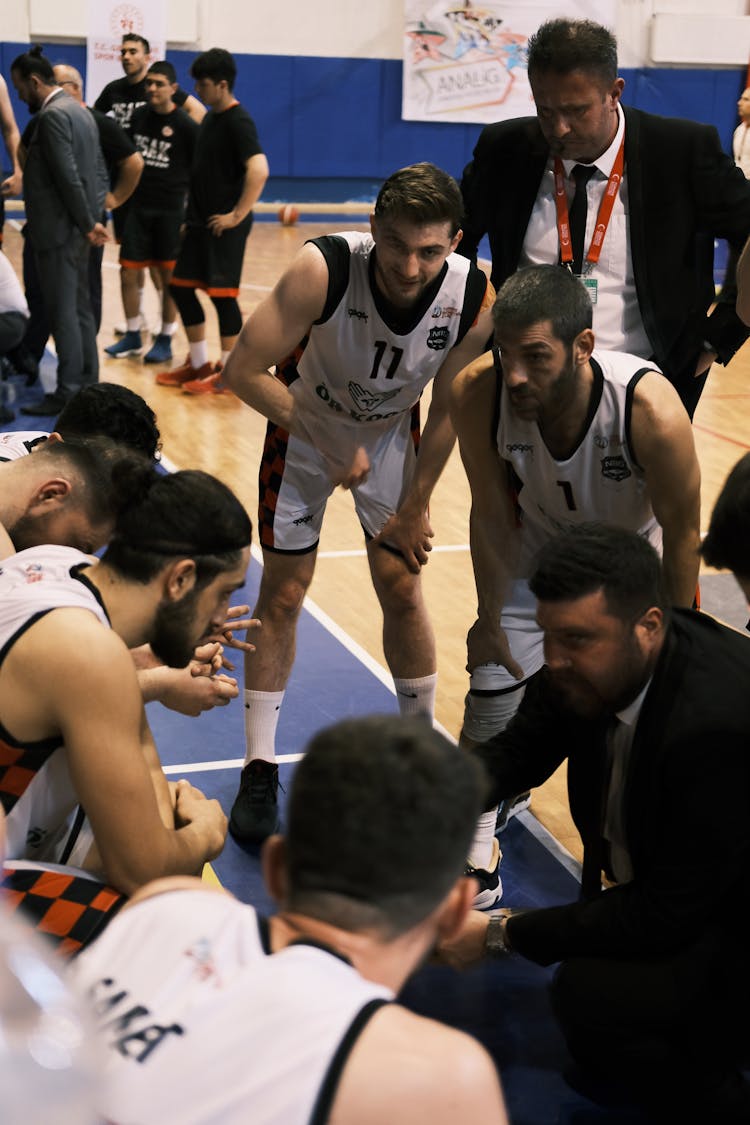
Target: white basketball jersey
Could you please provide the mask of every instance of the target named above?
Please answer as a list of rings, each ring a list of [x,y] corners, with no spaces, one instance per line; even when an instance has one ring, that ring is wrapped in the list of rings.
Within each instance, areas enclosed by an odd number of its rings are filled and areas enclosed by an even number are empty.
[[[566,460],[557,460],[550,454],[535,421],[520,419],[515,415],[504,382],[501,387],[497,445],[499,455],[512,466],[516,476],[525,538],[539,544],[565,526],[594,520],[610,523],[645,535],[661,551],[661,529],[654,516],[643,473],[630,448],[630,425],[632,397],[639,379],[646,371],[658,370],[640,358],[623,353],[594,352],[591,361],[594,376],[589,425],[580,443]]]
[[[49,437],[49,433],[36,431],[11,431],[0,433],[0,462],[15,460],[27,455],[38,445],[44,443]]]
[[[59,740],[44,740],[33,743],[20,743],[5,727],[0,714],[0,798],[6,813],[7,846],[6,854],[9,859],[32,859],[56,862],[67,830],[66,819],[78,803],[69,774],[65,749]],[[82,577],[76,577],[71,573],[77,567],[91,563],[88,556],[72,548],[48,545],[24,550],[0,563],[0,665],[14,643],[36,619],[57,608],[72,607],[85,609],[95,614],[102,624],[109,627],[107,615],[92,586]]]
[[[322,418],[332,417],[336,424],[378,426],[411,410],[427,384],[435,377],[458,337],[469,276],[477,268],[455,253],[448,256],[442,282],[433,298],[414,310],[415,321],[403,332],[393,330],[384,319],[370,279],[374,240],[367,234],[347,232],[337,236],[348,244],[350,252],[348,287],[327,320],[312,325],[304,349],[295,366],[300,378],[290,384],[290,391],[304,407]],[[470,322],[478,315],[481,299]]]
[[[255,910],[222,893],[198,890],[169,892],[132,906],[111,921],[101,937],[70,965],[75,980],[90,993],[109,1057],[105,1074],[109,1093],[100,1110],[105,1118],[121,1125],[192,1125],[301,1125],[325,1121],[342,1067],[368,1014],[393,995],[388,989],[363,979],[346,961],[319,946],[298,943],[269,955]]]

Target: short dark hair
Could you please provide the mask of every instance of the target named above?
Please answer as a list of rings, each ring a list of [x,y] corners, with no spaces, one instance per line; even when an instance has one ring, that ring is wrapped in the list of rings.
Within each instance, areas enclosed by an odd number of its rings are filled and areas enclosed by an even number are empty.
[[[54,465],[75,473],[81,483],[77,498],[91,522],[99,523],[111,519],[116,520],[145,494],[156,474],[152,464],[139,454],[104,437],[93,437],[59,442],[46,442],[34,451],[32,459],[37,469],[47,459]]]
[[[34,75],[38,77],[47,85],[56,85],[53,67],[49,60],[44,56],[40,44],[31,47],[28,51],[18,55],[13,61],[10,68],[11,72],[16,71],[22,78],[27,79]]]
[[[146,74],[157,74],[166,77],[170,84],[177,84],[177,78],[176,71],[172,63],[166,60],[160,60],[150,65]]]
[[[141,396],[127,388],[116,384],[101,382],[81,388],[68,401],[57,418],[54,428],[65,441],[103,436],[140,453],[151,460],[156,458],[161,443],[161,439],[154,412]]]
[[[555,265],[541,265],[524,268],[513,274],[504,282],[497,295],[492,311],[493,325],[498,332],[505,327],[526,328],[543,321],[550,321],[555,337],[569,347],[581,332],[592,327],[593,313],[591,300],[583,284],[566,268]]]
[[[195,79],[207,78],[214,82],[226,81],[230,91],[233,89],[237,74],[236,62],[230,52],[221,48],[211,48],[198,56],[191,65],[190,74]]]
[[[750,576],[750,453],[746,453],[732,468],[721,490],[711,516],[708,531],[702,544],[701,553],[707,564],[713,567],[730,569],[742,577]]]
[[[540,550],[529,585],[539,602],[560,602],[578,599],[601,590],[604,594],[609,613],[625,621],[635,621],[650,607],[667,608],[660,559],[655,549],[643,535],[622,528],[600,523],[583,523],[563,530],[548,541]]]
[[[462,874],[485,791],[485,779],[477,763],[453,745],[424,719],[377,715],[341,721],[315,735],[294,775],[287,814],[286,853],[288,885],[284,906],[348,930],[373,930],[388,938],[404,932],[426,919]]]
[[[461,227],[463,220],[463,203],[459,187],[454,178],[432,163],[422,162],[402,168],[391,175],[383,184],[378,194],[374,210],[375,216],[382,219],[401,218],[417,223],[428,223],[449,222],[452,238]]]
[[[127,42],[134,42],[142,45],[146,54],[149,55],[151,50],[149,41],[142,36],[136,33],[126,33],[122,35],[121,45],[123,45]]]
[[[196,563],[196,589],[206,585],[218,574],[238,565],[241,551],[251,544],[252,524],[244,508],[229,488],[215,477],[197,470],[185,470],[169,475],[155,474],[151,486],[138,503],[123,512],[117,522],[114,534],[102,561],[127,579],[146,584],[164,568],[167,558],[188,557]]]
[[[568,74],[577,70],[596,75],[607,83],[614,82],[618,75],[617,41],[614,35],[606,28],[592,21],[561,18],[545,22],[528,40],[527,69],[530,80],[537,73]]]

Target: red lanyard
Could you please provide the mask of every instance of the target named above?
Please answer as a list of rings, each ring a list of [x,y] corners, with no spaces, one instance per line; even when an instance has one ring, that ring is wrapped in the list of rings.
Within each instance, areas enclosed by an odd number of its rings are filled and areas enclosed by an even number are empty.
[[[622,178],[624,167],[624,139],[618,151],[607,185],[599,207],[594,234],[585,261],[589,266],[588,271],[584,266],[584,272],[588,272],[599,260],[602,245]],[[570,266],[573,260],[573,254],[570,231],[567,199],[565,189],[565,176],[563,164],[559,157],[555,157],[554,164],[555,197],[561,263]]]

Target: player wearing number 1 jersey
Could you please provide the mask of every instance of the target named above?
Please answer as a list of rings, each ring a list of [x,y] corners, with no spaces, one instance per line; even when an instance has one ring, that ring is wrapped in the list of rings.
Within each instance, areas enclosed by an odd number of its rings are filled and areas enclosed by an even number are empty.
[[[296,621],[314,570],[317,545],[327,498],[338,484],[350,489],[366,539],[371,577],[384,614],[383,645],[402,713],[433,713],[436,676],[434,639],[421,594],[420,572],[427,559],[432,533],[426,506],[455,440],[448,410],[448,391],[456,372],[481,353],[491,330],[491,289],[482,273],[453,254],[461,238],[462,205],[455,180],[431,164],[417,164],[395,173],[382,185],[371,221],[371,235],[349,233],[307,242],[268,298],[248,320],[225,370],[226,381],[242,399],[270,419],[260,473],[259,527],[265,568],[255,612],[264,625],[252,661],[246,662],[246,765],[229,827],[238,838],[257,841],[274,832],[277,822],[274,740],[277,717],[293,661]],[[419,397],[432,380],[432,401],[417,453]]]
[[[591,299],[579,280],[558,266],[537,266],[517,272],[502,285],[493,310],[495,348],[459,374],[452,389],[451,410],[472,494],[471,549],[478,596],[478,619],[468,634],[468,666],[471,678],[461,740],[468,746],[484,741],[505,727],[517,708],[526,682],[544,663],[542,632],[536,624],[536,606],[526,581],[540,546],[566,525],[598,520],[639,532],[663,551],[664,574],[672,603],[691,606],[698,576],[700,476],[689,418],[673,387],[658,370],[634,355],[594,351]],[[497,855],[494,810],[485,816],[472,849],[472,864],[494,877]],[[490,877],[478,905],[494,905],[498,880]]]

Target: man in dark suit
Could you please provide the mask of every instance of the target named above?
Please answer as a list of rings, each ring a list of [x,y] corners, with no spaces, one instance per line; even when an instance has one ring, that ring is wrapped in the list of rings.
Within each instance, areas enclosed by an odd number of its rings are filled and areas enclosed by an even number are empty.
[[[10,75],[20,98],[40,117],[28,150],[24,172],[24,194],[29,228],[48,316],[58,355],[57,389],[39,403],[27,406],[23,412],[43,416],[57,414],[74,391],[98,380],[98,363],[95,326],[88,290],[88,249],[107,241],[106,229],[100,221],[107,184],[96,125],[91,114],[57,85],[51,65],[36,47],[14,59]]]
[[[574,226],[577,168],[583,165],[581,255],[571,254],[570,267],[583,278],[595,303],[594,328],[601,347],[653,359],[673,383],[692,417],[712,361],[727,362],[747,336],[727,296],[710,316],[706,314],[713,301],[713,237],[723,237],[740,250],[750,229],[750,185],[721,148],[715,128],[677,119],[668,119],[619,106],[625,80],[617,76],[617,45],[611,33],[593,22],[562,19],[545,23],[529,41],[528,72],[538,116],[495,123],[483,129],[462,181],[466,215],[460,253],[475,258],[481,237],[488,232],[492,254],[492,282],[496,289],[520,266],[565,261],[566,228]],[[600,248],[595,247],[594,230],[604,234]],[[610,216],[606,214],[608,197],[613,204]]]
[[[750,1092],[737,1066],[747,1046],[747,928],[750,917],[750,640],[695,610],[666,609],[658,556],[647,541],[635,533],[601,525],[579,525],[560,534],[542,549],[530,585],[538,603],[538,621],[545,634],[546,667],[530,683],[517,714],[507,729],[477,749],[490,775],[493,802],[541,784],[567,759],[570,809],[584,844],[582,896],[578,902],[487,919],[475,914],[464,941],[488,952],[514,951],[540,964],[561,963],[553,983],[553,1005],[575,1060],[604,1077],[629,1083],[660,1109],[659,1121],[750,1121]],[[613,884],[602,891],[602,870]]]

